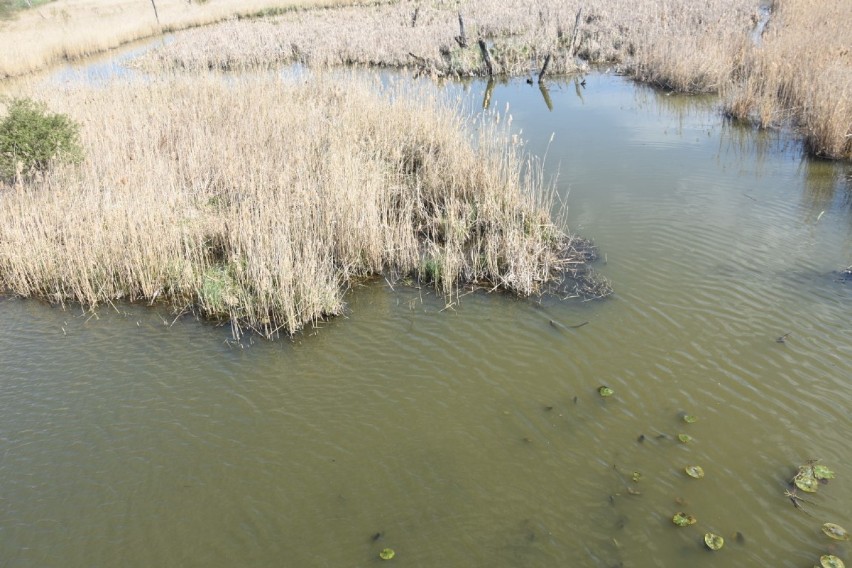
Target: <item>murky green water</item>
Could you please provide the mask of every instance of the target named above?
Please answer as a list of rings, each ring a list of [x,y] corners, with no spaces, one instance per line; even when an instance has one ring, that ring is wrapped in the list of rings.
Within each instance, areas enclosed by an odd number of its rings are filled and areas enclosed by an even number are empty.
[[[847,166],[803,160],[794,143],[722,122],[712,100],[664,96],[608,74],[589,75],[586,87],[551,84],[549,111],[538,89],[518,81],[494,88],[490,105],[509,109],[533,152],[543,154],[569,204],[572,229],[596,240],[604,260],[598,264],[618,292],[606,302],[520,300],[499,294],[469,294],[449,310],[432,292],[376,283],[351,293],[348,314],[290,341],[230,343],[230,330],[128,304],[95,316],[13,298],[0,302],[0,559],[2,567],[177,566],[315,567],[374,566],[385,546],[397,551],[392,567],[811,566],[827,551],[852,561],[851,543],[834,544],[819,531],[825,521],[852,528],[852,382],[852,284],[840,281],[836,271],[852,263],[852,173]],[[797,464],[819,457],[838,474],[797,510],[783,494]],[[725,548],[712,554],[700,542],[708,530],[726,537]],[[670,517],[680,510],[698,517],[696,526],[676,529]],[[452,88],[478,105],[486,85]],[[682,472],[689,463],[703,466],[707,477],[693,481]],[[608,400],[596,394],[603,383],[616,391]],[[590,322],[577,330],[553,327],[550,320],[568,325]],[[684,410],[699,417],[688,425],[677,415]],[[693,436],[691,444],[677,442],[679,432]]]

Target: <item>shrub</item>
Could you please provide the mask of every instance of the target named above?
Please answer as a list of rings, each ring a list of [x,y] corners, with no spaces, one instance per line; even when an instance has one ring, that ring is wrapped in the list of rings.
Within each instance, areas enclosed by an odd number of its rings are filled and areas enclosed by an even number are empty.
[[[83,153],[79,143],[79,125],[66,115],[49,113],[45,104],[26,98],[11,100],[8,104],[8,114],[0,123],[0,179],[13,179],[19,171],[23,176],[46,171],[55,161],[75,163],[82,160]]]

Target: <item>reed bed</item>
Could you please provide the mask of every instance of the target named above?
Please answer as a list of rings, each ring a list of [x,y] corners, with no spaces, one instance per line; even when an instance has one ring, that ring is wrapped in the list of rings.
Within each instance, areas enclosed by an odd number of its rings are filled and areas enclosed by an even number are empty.
[[[637,0],[598,0],[594,2],[543,0],[535,2],[485,0],[448,5],[442,2],[405,0],[393,4],[281,15],[268,20],[229,22],[215,28],[195,30],[146,55],[138,64],[150,69],[231,69],[295,62],[321,67],[348,64],[414,68],[434,76],[476,76],[490,73],[475,40],[486,39],[497,74],[516,76],[538,73],[550,54],[549,73],[562,74],[575,72],[590,64],[608,63],[639,80],[678,92],[723,94],[726,112],[733,116],[754,119],[763,126],[793,124],[801,129],[806,146],[814,155],[850,159],[850,115],[852,16],[843,2],[820,2],[816,0],[776,0],[773,7],[750,0],[715,0],[708,2]],[[459,45],[459,13],[464,17],[468,47]],[[770,12],[769,26],[762,28]]]
[[[74,60],[110,49],[133,41],[158,35],[165,32],[205,25],[236,17],[246,17],[277,13],[282,11],[355,4],[355,0],[156,0],[157,15],[149,0],[58,0],[15,12],[9,19],[0,19],[0,79],[27,74],[64,60]]]
[[[471,126],[458,110],[424,92],[382,88],[364,79],[316,77],[294,83],[258,75],[227,79],[207,74],[43,93],[50,106],[79,120],[87,159],[79,166],[57,167],[41,177],[21,181],[0,190],[0,288],[18,295],[95,306],[119,300],[162,302],[234,323],[235,335],[248,328],[269,337],[294,333],[307,323],[343,311],[345,290],[360,279],[376,275],[430,282],[450,298],[468,283],[523,295],[536,294],[571,276],[583,277],[592,250],[586,242],[561,231],[562,218],[551,221],[552,202],[533,163],[523,158],[522,147],[496,114]],[[607,291],[605,284],[588,280],[599,294]]]
[[[807,147],[813,154],[833,158],[852,159],[852,15],[848,3],[811,0],[776,0],[773,15],[761,41],[749,47],[736,71],[738,76],[726,94],[726,109],[734,117],[753,121],[763,127],[793,125],[801,129]]]
[[[454,3],[403,0],[397,3],[326,11],[287,14],[261,21],[238,21],[181,35],[176,41],[149,54],[140,64],[151,69],[232,69],[286,63],[296,61],[315,66],[350,64],[416,68],[438,76],[467,76],[488,74],[477,40],[486,39],[497,74],[514,76],[537,72],[550,54],[549,72],[556,74],[573,73],[590,63],[619,62],[641,79],[682,90],[703,92],[717,89],[729,76],[733,61],[754,22],[756,8],[752,0],[717,0],[701,3],[678,0],[664,4],[651,0],[600,0],[596,2],[543,0],[538,2],[485,0]],[[460,45],[459,13],[464,19],[467,47]]]

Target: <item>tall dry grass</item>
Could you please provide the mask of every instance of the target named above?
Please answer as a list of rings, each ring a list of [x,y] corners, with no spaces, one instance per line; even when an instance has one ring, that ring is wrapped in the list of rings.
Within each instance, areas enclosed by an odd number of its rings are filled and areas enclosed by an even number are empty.
[[[486,71],[476,39],[487,38],[498,74],[521,75],[539,70],[546,55],[551,54],[550,73],[572,73],[586,63],[621,62],[646,80],[685,90],[704,91],[715,89],[726,79],[742,38],[747,36],[756,10],[753,0],[714,0],[699,3],[682,0],[661,3],[656,0],[540,0],[536,2],[517,0],[466,0],[455,4],[432,0],[404,0],[396,3],[369,7],[347,8],[330,12],[299,12],[261,21],[239,21],[181,34],[176,41],[149,54],[143,63],[150,68],[227,69],[297,61],[317,66],[351,64],[399,67],[419,66],[443,76],[484,75]],[[469,47],[461,48],[454,38],[459,34],[458,13],[464,18]]]
[[[52,108],[80,120],[87,159],[81,166],[55,169],[42,179],[23,181],[0,191],[0,287],[15,294],[94,306],[117,299],[162,301],[235,322],[235,330],[249,327],[267,336],[294,332],[308,322],[342,312],[342,293],[354,280],[376,274],[430,281],[448,295],[467,282],[527,295],[539,292],[556,278],[581,271],[588,257],[585,244],[563,233],[552,217],[539,178],[522,158],[520,146],[494,116],[477,125],[478,137],[472,140],[461,114],[428,94],[391,92],[357,79],[312,79],[295,85],[268,77],[222,78],[206,75],[43,93]]]
[[[46,67],[63,60],[73,60],[100,52],[140,39],[158,35],[166,31],[173,31],[218,22],[229,18],[255,15],[291,9],[304,9],[355,4],[358,0],[208,0],[204,1],[172,0],[156,0],[159,23],[149,0],[58,0],[15,13],[13,18],[6,20],[0,19],[0,78],[23,75]]]
[[[791,124],[800,128],[807,146],[813,154],[827,157],[852,159],[852,10],[847,2],[823,2],[816,0],[776,0],[774,12],[761,42],[748,48],[737,71],[737,78],[726,94],[726,109],[735,117],[754,121],[764,127]]]
[[[755,118],[762,126],[792,123],[801,128],[807,148],[815,154],[835,158],[852,158],[852,96],[852,13],[846,3],[811,0],[776,0],[769,24],[759,42],[754,41],[768,7],[753,0],[712,0],[707,2],[640,0],[540,0],[536,2],[484,0],[448,4],[437,1],[406,0],[390,5],[341,9],[326,13],[307,12],[283,15],[269,20],[233,22],[181,35],[175,42],[149,53],[141,63],[151,69],[231,69],[296,61],[319,66],[350,64],[402,67],[412,66],[439,76],[484,75],[488,71],[474,39],[487,38],[498,74],[521,75],[537,72],[548,53],[553,56],[549,69],[553,73],[571,73],[587,63],[612,63],[639,80],[681,92],[724,94],[726,110],[733,116]],[[470,47],[458,46],[458,12],[464,16]]]

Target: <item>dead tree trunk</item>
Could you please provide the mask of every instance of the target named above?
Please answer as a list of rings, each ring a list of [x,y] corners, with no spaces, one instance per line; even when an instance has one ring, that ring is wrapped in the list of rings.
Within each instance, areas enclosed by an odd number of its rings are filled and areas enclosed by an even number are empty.
[[[491,59],[490,53],[486,44],[484,40],[480,39],[478,42],[488,73],[489,76],[493,76],[494,72],[493,63]]]
[[[463,16],[459,11],[458,18],[460,31],[460,35],[455,38],[460,47],[465,48],[468,46],[464,24]]]
[[[575,45],[578,33],[582,12],[582,7],[580,7],[576,15],[575,22],[568,47],[568,51],[569,57],[573,57],[575,53]]]

